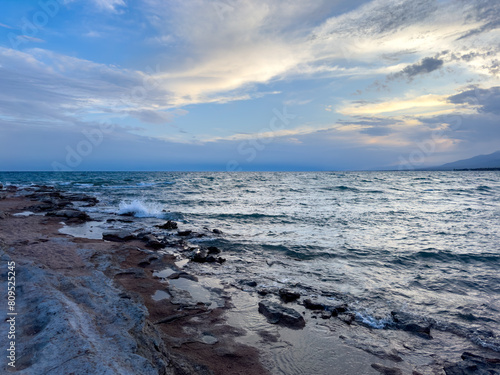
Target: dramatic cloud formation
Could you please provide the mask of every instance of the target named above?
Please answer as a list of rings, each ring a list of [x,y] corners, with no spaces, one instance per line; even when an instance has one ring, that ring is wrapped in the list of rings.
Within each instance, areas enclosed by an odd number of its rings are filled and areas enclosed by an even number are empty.
[[[298,168],[303,169],[360,168],[392,167],[424,141],[433,141],[433,151],[425,154],[422,166],[498,149],[500,138],[498,127],[500,72],[500,6],[497,1],[373,0],[334,1],[320,0],[262,0],[186,1],[136,0],[66,0],[29,6],[6,3],[0,18],[0,117],[2,169],[29,167],[30,160],[38,160],[36,168],[50,169],[53,161],[64,160],[68,147],[75,149],[89,131],[105,124],[116,124],[102,142],[74,168],[120,168],[129,157],[119,146],[144,150],[144,156],[137,155],[137,169],[150,165],[169,170],[169,163],[151,162],[156,157],[179,161],[176,168],[195,168],[197,154],[200,169],[225,169],[231,160],[244,169]],[[449,119],[459,117],[462,126],[451,129]],[[49,149],[36,141],[52,136]],[[337,161],[338,149],[353,159]],[[14,152],[18,162],[6,162]]]

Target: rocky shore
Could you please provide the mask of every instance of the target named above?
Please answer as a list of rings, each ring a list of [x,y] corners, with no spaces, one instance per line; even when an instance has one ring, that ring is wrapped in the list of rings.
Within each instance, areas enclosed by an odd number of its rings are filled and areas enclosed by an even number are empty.
[[[77,226],[94,220],[80,208],[97,205],[96,197],[59,191],[51,186],[34,186],[23,189],[10,186],[0,189],[0,250],[3,290],[7,290],[7,262],[16,262],[16,310],[19,314],[16,336],[16,355],[15,368],[2,361],[2,371],[26,374],[255,374],[280,373],[269,363],[268,356],[255,346],[244,344],[241,339],[246,334],[245,321],[238,327],[227,323],[227,313],[234,308],[236,293],[249,293],[255,297],[254,311],[276,330],[259,332],[261,342],[274,343],[283,332],[302,332],[314,326],[328,327],[342,343],[360,350],[365,354],[357,354],[364,363],[363,373],[402,374],[438,373],[447,375],[500,373],[500,360],[495,356],[490,357],[464,352],[460,361],[436,361],[428,372],[406,362],[402,353],[394,349],[376,348],[349,342],[353,327],[370,332],[351,307],[349,302],[338,296],[305,295],[286,288],[260,288],[256,280],[241,279],[209,288],[197,288],[196,284],[204,276],[184,270],[182,264],[190,262],[217,269],[230,261],[220,248],[193,244],[190,240],[210,235],[224,236],[218,228],[180,229],[175,221],[167,221],[154,227],[137,230],[116,229],[104,231],[101,239],[77,238],[59,232],[62,226]],[[393,310],[388,330],[400,331],[425,343],[441,332],[435,322]],[[325,373],[350,373],[339,361],[337,370],[325,369]],[[109,217],[108,222],[127,222],[127,212],[119,217]],[[4,324],[0,329],[1,338],[7,337],[8,325]]]
[[[170,287],[160,278],[153,276],[153,270],[168,267],[176,268],[174,256],[155,251],[158,247],[157,240],[148,235],[138,236],[105,235],[110,241],[75,238],[59,233],[63,221],[67,224],[79,224],[90,219],[86,213],[79,211],[77,207],[96,204],[96,198],[62,193],[51,188],[36,186],[19,192],[13,187],[0,192],[0,256],[2,263],[2,288],[7,291],[7,262],[15,261],[16,267],[16,354],[15,367],[9,366],[2,355],[2,371],[25,374],[263,374],[268,372],[260,365],[257,349],[235,343],[234,338],[242,333],[224,324],[221,314],[230,304],[223,300],[220,307],[211,308],[195,300],[186,292]],[[171,299],[154,300],[151,294],[156,290],[171,294]],[[8,325],[4,324],[0,327],[1,342],[6,343]],[[196,279],[195,275],[179,272],[169,276]]]

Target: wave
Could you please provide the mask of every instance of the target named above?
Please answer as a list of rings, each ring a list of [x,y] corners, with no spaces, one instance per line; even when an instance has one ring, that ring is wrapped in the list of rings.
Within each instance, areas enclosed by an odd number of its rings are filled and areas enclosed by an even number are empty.
[[[365,312],[355,312],[356,320],[372,328],[378,329],[382,329],[394,323],[393,319],[389,317],[381,318],[378,319],[369,314]]]
[[[412,255],[412,258],[417,259],[430,259],[445,262],[453,261],[457,261],[465,263],[477,262],[488,263],[496,263],[500,261],[500,255],[493,253],[480,253],[476,254],[472,253],[453,253],[450,251],[438,250],[430,249],[426,249],[417,252]]]
[[[128,203],[124,201],[120,202],[119,207],[118,215],[123,215],[132,216],[140,218],[154,217],[157,218],[164,218],[166,213],[162,211],[162,206],[158,204],[147,204],[139,200],[133,200],[132,202]]]

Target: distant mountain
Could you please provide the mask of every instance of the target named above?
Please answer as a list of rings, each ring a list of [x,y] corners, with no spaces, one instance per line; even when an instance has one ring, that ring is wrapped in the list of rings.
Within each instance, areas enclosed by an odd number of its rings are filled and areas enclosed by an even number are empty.
[[[480,155],[467,159],[457,161],[445,164],[436,167],[428,168],[431,170],[443,170],[466,169],[481,169],[500,168],[500,150],[491,154],[485,155]]]

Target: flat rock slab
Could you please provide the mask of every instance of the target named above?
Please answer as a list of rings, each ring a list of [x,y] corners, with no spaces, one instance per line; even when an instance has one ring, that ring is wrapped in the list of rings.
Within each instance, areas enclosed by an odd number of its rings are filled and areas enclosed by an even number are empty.
[[[269,301],[260,301],[259,304],[259,309],[258,311],[266,317],[269,323],[274,324],[278,324],[294,329],[302,329],[305,325],[305,321],[301,314],[294,309],[282,306],[281,304]]]
[[[108,241],[121,242],[130,241],[136,239],[136,235],[130,232],[126,231],[109,231],[103,233],[103,239]]]

